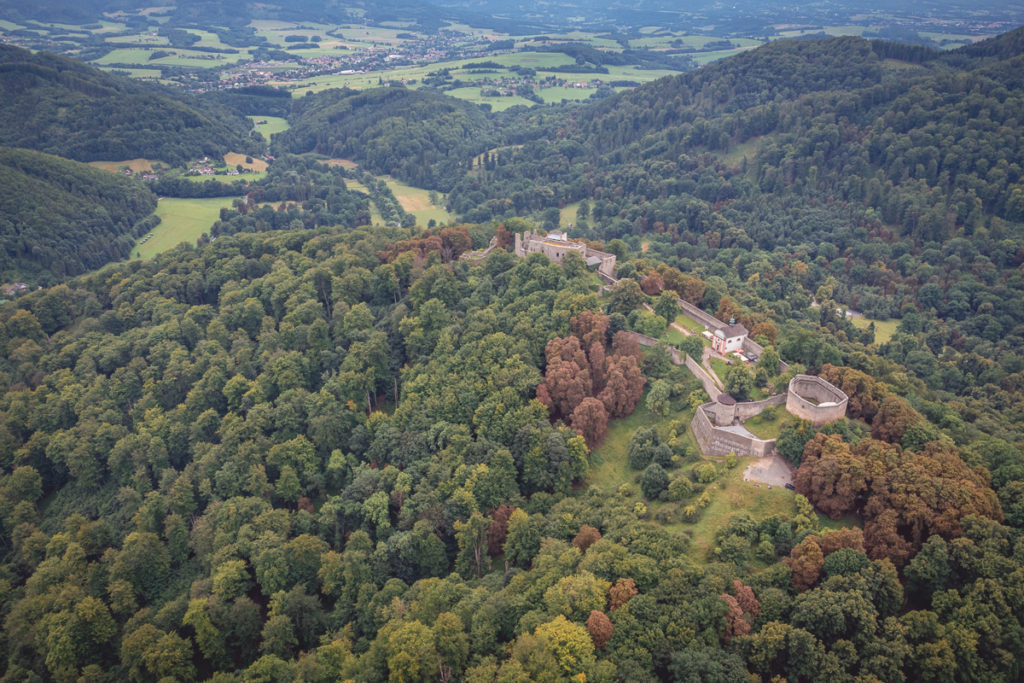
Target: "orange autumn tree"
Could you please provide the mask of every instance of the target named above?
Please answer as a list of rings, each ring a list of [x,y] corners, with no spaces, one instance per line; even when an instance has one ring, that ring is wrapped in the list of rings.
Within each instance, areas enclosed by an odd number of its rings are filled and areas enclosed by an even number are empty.
[[[588,310],[570,319],[572,334],[566,337],[550,339],[544,350],[547,364],[543,382],[537,387],[537,398],[549,408],[551,419],[564,419],[584,438],[591,449],[602,441],[610,418],[627,416],[632,413],[642,396],[645,380],[638,364],[642,357],[639,347],[617,332],[610,354],[605,341],[609,322],[608,317]]]
[[[872,439],[864,439],[852,447],[836,435],[817,434],[805,447],[803,459],[794,479],[795,489],[834,520],[848,514],[858,515],[864,522],[864,551],[873,559],[888,557],[898,567],[904,566],[933,533],[951,539],[962,534],[960,522],[965,517],[975,515],[1001,521],[1002,513],[998,500],[990,487],[987,473],[967,466],[955,445],[935,441],[927,443],[920,452],[904,450],[901,446]],[[794,585],[797,580],[794,566]]]

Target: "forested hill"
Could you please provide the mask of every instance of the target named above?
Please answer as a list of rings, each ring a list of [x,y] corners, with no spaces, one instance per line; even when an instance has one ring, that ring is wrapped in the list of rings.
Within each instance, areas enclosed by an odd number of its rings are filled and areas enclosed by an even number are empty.
[[[177,164],[206,155],[216,157],[230,151],[246,151],[253,144],[248,135],[251,125],[245,118],[215,104],[165,92],[155,86],[147,86],[128,78],[109,74],[71,59],[47,53],[34,53],[12,46],[0,45],[0,144],[35,149],[82,161],[146,158]]]
[[[142,222],[156,207],[156,196],[138,181],[90,167],[84,164],[33,151],[0,147],[0,281],[25,280],[33,284],[47,284],[100,267],[110,261],[126,257],[135,241],[148,224]]]
[[[283,148],[296,153],[314,151],[334,157],[352,158],[375,173],[389,173],[418,186],[447,191],[462,174],[472,158],[493,146],[497,137],[494,123],[480,108],[472,104],[435,93],[395,87],[359,92],[345,89],[331,90],[301,98],[295,104],[290,118],[292,129],[274,138]]]

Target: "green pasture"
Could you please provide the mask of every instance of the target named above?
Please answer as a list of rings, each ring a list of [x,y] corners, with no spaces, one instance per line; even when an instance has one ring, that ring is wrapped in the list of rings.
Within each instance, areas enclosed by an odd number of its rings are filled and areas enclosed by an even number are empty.
[[[480,87],[464,87],[450,90],[444,93],[450,96],[477,104],[489,104],[492,111],[499,112],[517,105],[530,106],[534,106],[533,102],[522,97],[518,96],[482,96]]]
[[[263,138],[269,142],[272,135],[289,130],[290,126],[289,122],[283,117],[279,117],[260,115],[253,115],[248,117],[252,122],[257,131],[261,134]],[[263,124],[258,124],[257,121],[267,121]]]
[[[430,201],[430,194],[428,190],[414,187],[385,175],[383,179],[399,203],[405,211],[412,214],[416,217],[418,225],[425,226],[432,219],[441,224],[452,220],[453,216],[441,206],[436,205]]]
[[[99,66],[122,63],[127,64],[179,66],[201,68],[210,68],[240,61],[249,57],[244,51],[237,54],[223,54],[192,51],[176,48],[166,48],[172,55],[152,60],[148,59],[155,49],[139,48],[118,48],[92,62]]]
[[[749,47],[742,48],[735,48],[731,49],[705,52],[699,52],[689,55],[696,64],[703,66],[712,62],[727,58],[753,48]]]
[[[554,72],[545,69],[552,66],[567,65],[571,62],[565,54],[557,53],[527,52],[493,56],[485,59],[480,58],[456,60],[425,65],[406,66],[357,74],[338,74],[313,76],[299,81],[271,81],[271,85],[283,86],[291,89],[294,97],[301,97],[307,92],[317,92],[328,89],[345,87],[360,89],[379,87],[381,81],[400,81],[411,87],[418,87],[430,73],[443,69],[449,69],[455,72],[469,64],[489,61],[508,67],[519,65],[536,69],[539,79],[549,75],[573,81],[593,80],[598,79],[603,81],[628,80],[644,83],[679,72],[668,70],[650,70],[627,66],[611,66],[608,74],[577,74]],[[518,97],[485,97],[480,94],[479,87],[468,86],[447,91],[449,95],[477,103],[489,103],[496,112],[518,104],[533,106],[529,101]],[[468,80],[476,76],[483,78],[485,74],[452,73],[456,77]],[[576,97],[589,96],[594,91],[569,89]],[[565,97],[558,89],[556,102]],[[544,89],[537,91],[544,98]],[[550,93],[553,99],[557,93]]]
[[[201,183],[209,181],[216,181],[230,184],[240,180],[248,182],[253,182],[265,178],[267,174],[265,171],[250,171],[250,172],[234,176],[230,176],[225,174],[207,175],[187,175],[183,173],[170,173],[169,176],[182,178],[193,183]]]
[[[152,237],[144,243],[138,242],[132,253],[132,258],[150,258],[183,242],[194,244],[203,233],[208,233],[214,222],[219,220],[221,208],[232,207],[233,197],[196,199],[163,198],[159,200],[155,214],[161,218],[161,222],[152,233]]]
[[[871,322],[875,322],[875,343],[880,344],[888,342],[895,333],[898,327],[900,321],[897,319],[877,320],[864,317],[855,317],[850,319],[855,328],[862,330],[867,329]]]

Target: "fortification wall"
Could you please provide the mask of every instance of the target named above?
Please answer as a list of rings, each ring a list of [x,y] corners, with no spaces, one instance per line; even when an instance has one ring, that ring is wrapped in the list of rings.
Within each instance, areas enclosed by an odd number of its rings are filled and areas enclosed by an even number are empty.
[[[677,300],[680,307],[686,315],[713,331],[717,329],[725,327],[725,324],[720,321],[712,315],[705,312],[696,306],[680,298]]]
[[[765,457],[771,455],[775,452],[775,440],[764,440],[716,427],[712,424],[709,413],[713,404],[706,404],[698,408],[691,423],[691,428],[703,455],[724,456],[732,452],[739,456]]]
[[[675,347],[667,346],[672,362],[676,365],[684,365],[700,382],[713,401],[722,391],[708,373],[692,358]],[[625,333],[632,339],[642,346],[648,347],[655,346],[660,340],[632,331],[625,331]]]
[[[760,401],[740,403],[735,404],[736,412],[736,417],[743,421],[758,415],[770,406],[781,406],[786,404],[787,396],[783,394],[779,394]]]
[[[845,417],[848,400],[847,395],[836,387],[819,377],[808,375],[798,375],[790,381],[786,401],[786,410],[801,419],[809,420],[814,426],[818,427]]]

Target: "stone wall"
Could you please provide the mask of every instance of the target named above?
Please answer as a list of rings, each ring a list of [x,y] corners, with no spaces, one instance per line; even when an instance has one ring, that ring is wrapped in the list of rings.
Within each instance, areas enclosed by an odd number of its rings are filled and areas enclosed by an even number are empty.
[[[781,406],[786,404],[787,396],[783,394],[779,394],[760,401],[746,402],[735,404],[735,418],[744,421],[758,415],[770,406]]]
[[[713,424],[709,414],[714,404],[706,404],[698,408],[691,423],[691,428],[703,455],[722,456],[727,455],[731,452],[739,456],[764,457],[774,454],[775,450],[775,441],[760,439],[752,436],[748,436],[717,427]]]
[[[715,400],[721,391],[710,375],[692,358],[678,349],[667,345],[672,362],[676,365],[684,365],[700,382],[711,399]],[[642,346],[649,347],[657,345],[660,340],[632,331],[625,330],[625,334]]]
[[[727,326],[712,315],[707,313],[696,306],[680,298],[677,300],[680,307],[686,315],[707,328],[712,331]]]
[[[845,417],[848,399],[846,394],[828,382],[818,377],[809,375],[797,375],[790,382],[787,394],[786,407],[787,411],[802,419],[809,420],[816,428]]]

